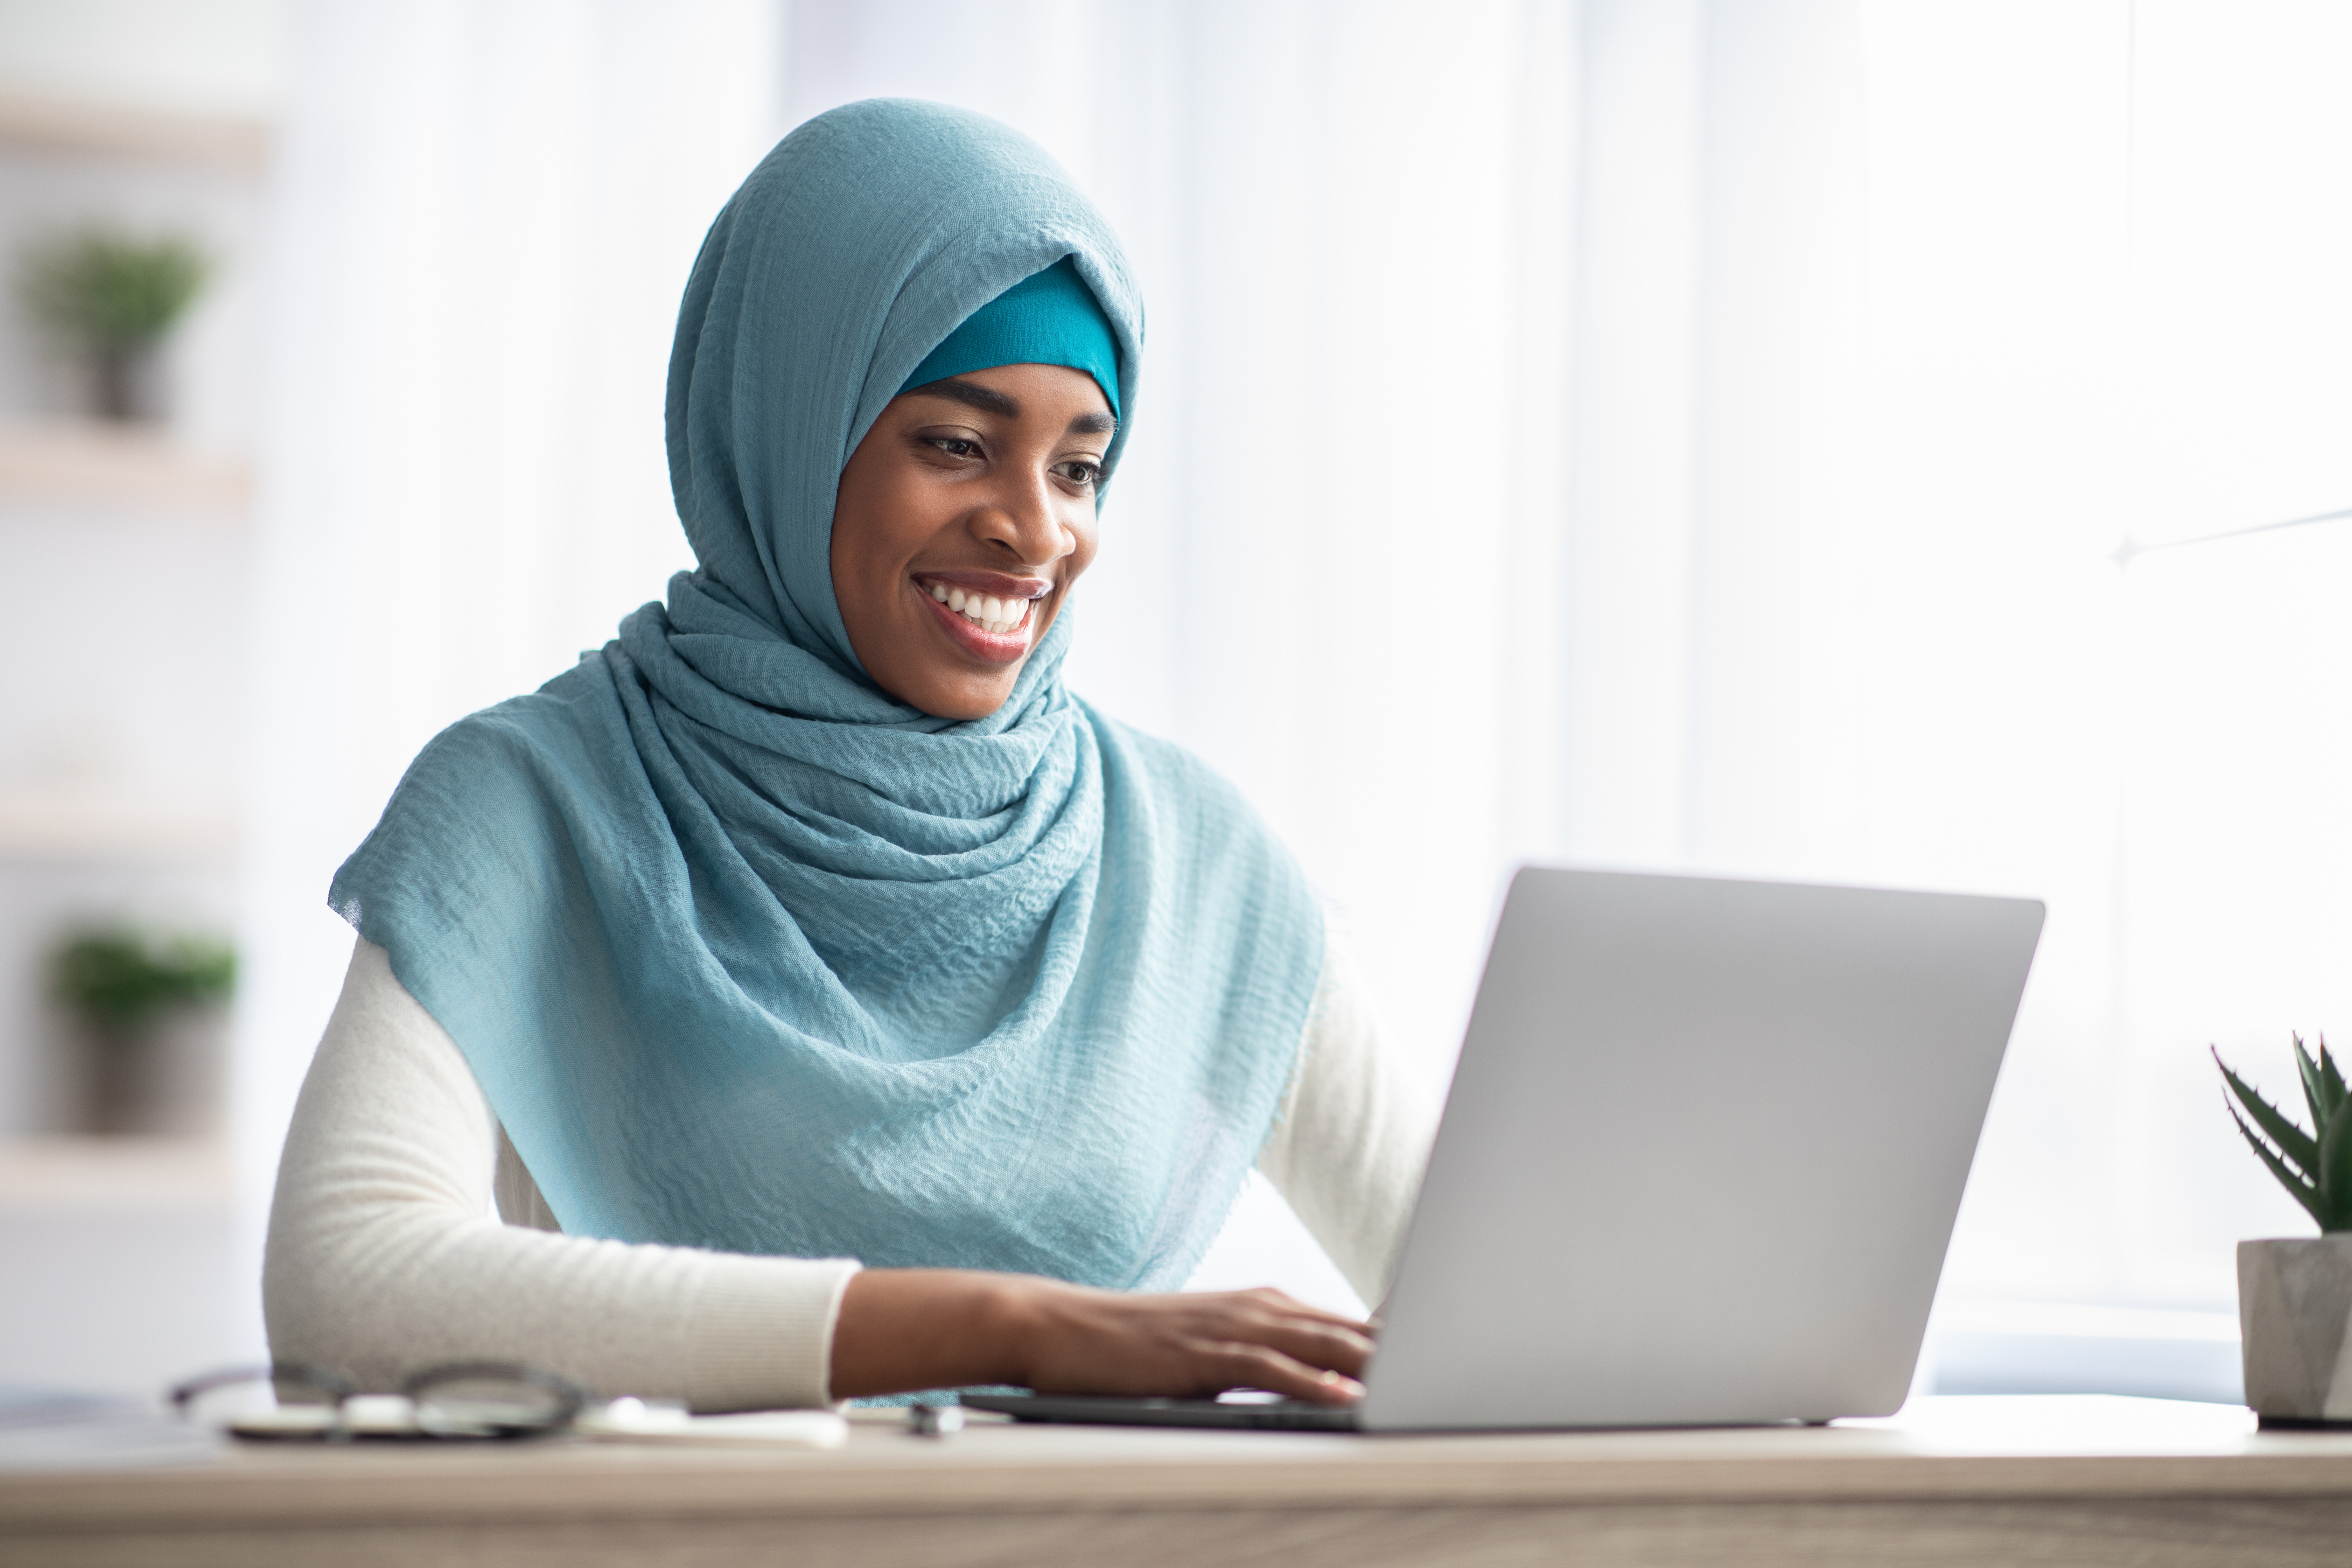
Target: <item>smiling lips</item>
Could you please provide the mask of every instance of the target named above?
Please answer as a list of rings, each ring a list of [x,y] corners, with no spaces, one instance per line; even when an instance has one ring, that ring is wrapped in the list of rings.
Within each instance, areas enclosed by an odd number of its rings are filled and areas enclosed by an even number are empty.
[[[995,636],[1009,636],[1024,624],[1033,600],[1024,598],[1008,598],[967,592],[962,588],[934,582],[929,587],[931,597]]]
[[[1003,579],[990,583],[996,592],[936,578],[918,581],[917,587],[928,596],[933,613],[961,648],[986,662],[1006,664],[1023,658],[1029,650],[1034,608],[1050,590],[1052,584],[1035,580]]]

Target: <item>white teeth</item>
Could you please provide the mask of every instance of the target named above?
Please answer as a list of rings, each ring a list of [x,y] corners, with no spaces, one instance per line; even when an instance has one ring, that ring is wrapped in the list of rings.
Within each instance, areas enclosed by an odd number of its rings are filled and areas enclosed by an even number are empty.
[[[969,620],[992,636],[1011,636],[1018,633],[1025,622],[1034,601],[1024,598],[1005,598],[969,592],[960,587],[934,583],[927,588],[931,597],[965,616]]]

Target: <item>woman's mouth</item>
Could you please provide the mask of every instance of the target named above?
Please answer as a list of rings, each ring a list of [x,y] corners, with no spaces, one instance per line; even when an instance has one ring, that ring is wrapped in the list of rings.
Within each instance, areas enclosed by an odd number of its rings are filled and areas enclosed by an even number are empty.
[[[1010,636],[1025,626],[1033,600],[999,597],[967,592],[961,588],[936,583],[929,586],[931,597],[992,636]]]
[[[1049,586],[1028,597],[1013,592],[992,593],[940,579],[919,580],[917,585],[927,596],[933,614],[961,648],[990,663],[1012,663],[1027,654],[1037,608]]]

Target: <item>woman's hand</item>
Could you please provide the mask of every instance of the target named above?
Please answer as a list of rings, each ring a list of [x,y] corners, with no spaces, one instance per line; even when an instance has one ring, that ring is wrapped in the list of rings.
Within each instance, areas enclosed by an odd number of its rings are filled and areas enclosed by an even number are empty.
[[[846,1288],[835,1333],[831,1388],[836,1398],[970,1384],[1009,1384],[1053,1393],[1207,1397],[1232,1387],[1252,1387],[1328,1404],[1349,1404],[1361,1396],[1360,1376],[1373,1345],[1371,1326],[1307,1306],[1269,1288],[1239,1292],[1130,1295],[1032,1277],[950,1270],[874,1270],[857,1273]]]
[[[1261,1388],[1300,1399],[1346,1405],[1362,1396],[1360,1376],[1372,1350],[1371,1328],[1363,1322],[1306,1306],[1276,1289],[1135,1296],[1039,1281],[1025,1343],[1024,1376],[1011,1380],[1044,1392],[1207,1397],[1234,1387]]]

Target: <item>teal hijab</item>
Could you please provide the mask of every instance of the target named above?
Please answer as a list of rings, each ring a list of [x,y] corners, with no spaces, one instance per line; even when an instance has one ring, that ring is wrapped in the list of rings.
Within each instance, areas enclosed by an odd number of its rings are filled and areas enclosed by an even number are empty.
[[[1291,1070],[1322,959],[1321,914],[1294,861],[1231,787],[1180,749],[1126,729],[1068,693],[1060,676],[1073,617],[1055,621],[998,713],[965,723],[923,715],[877,689],[852,653],[829,580],[828,542],[838,474],[882,407],[974,313],[1023,280],[1066,269],[1109,326],[1117,405],[1133,414],[1141,311],[1118,246],[1097,212],[1034,144],[984,117],[906,100],[840,108],[797,129],[751,174],[712,226],[687,289],[671,363],[667,419],[675,500],[700,566],[622,622],[618,638],[541,689],[453,724],[419,755],[330,897],[456,1041],[566,1232],[746,1252],[1016,1270],[1115,1288],[1172,1288],[1212,1240],[1267,1131]]]

